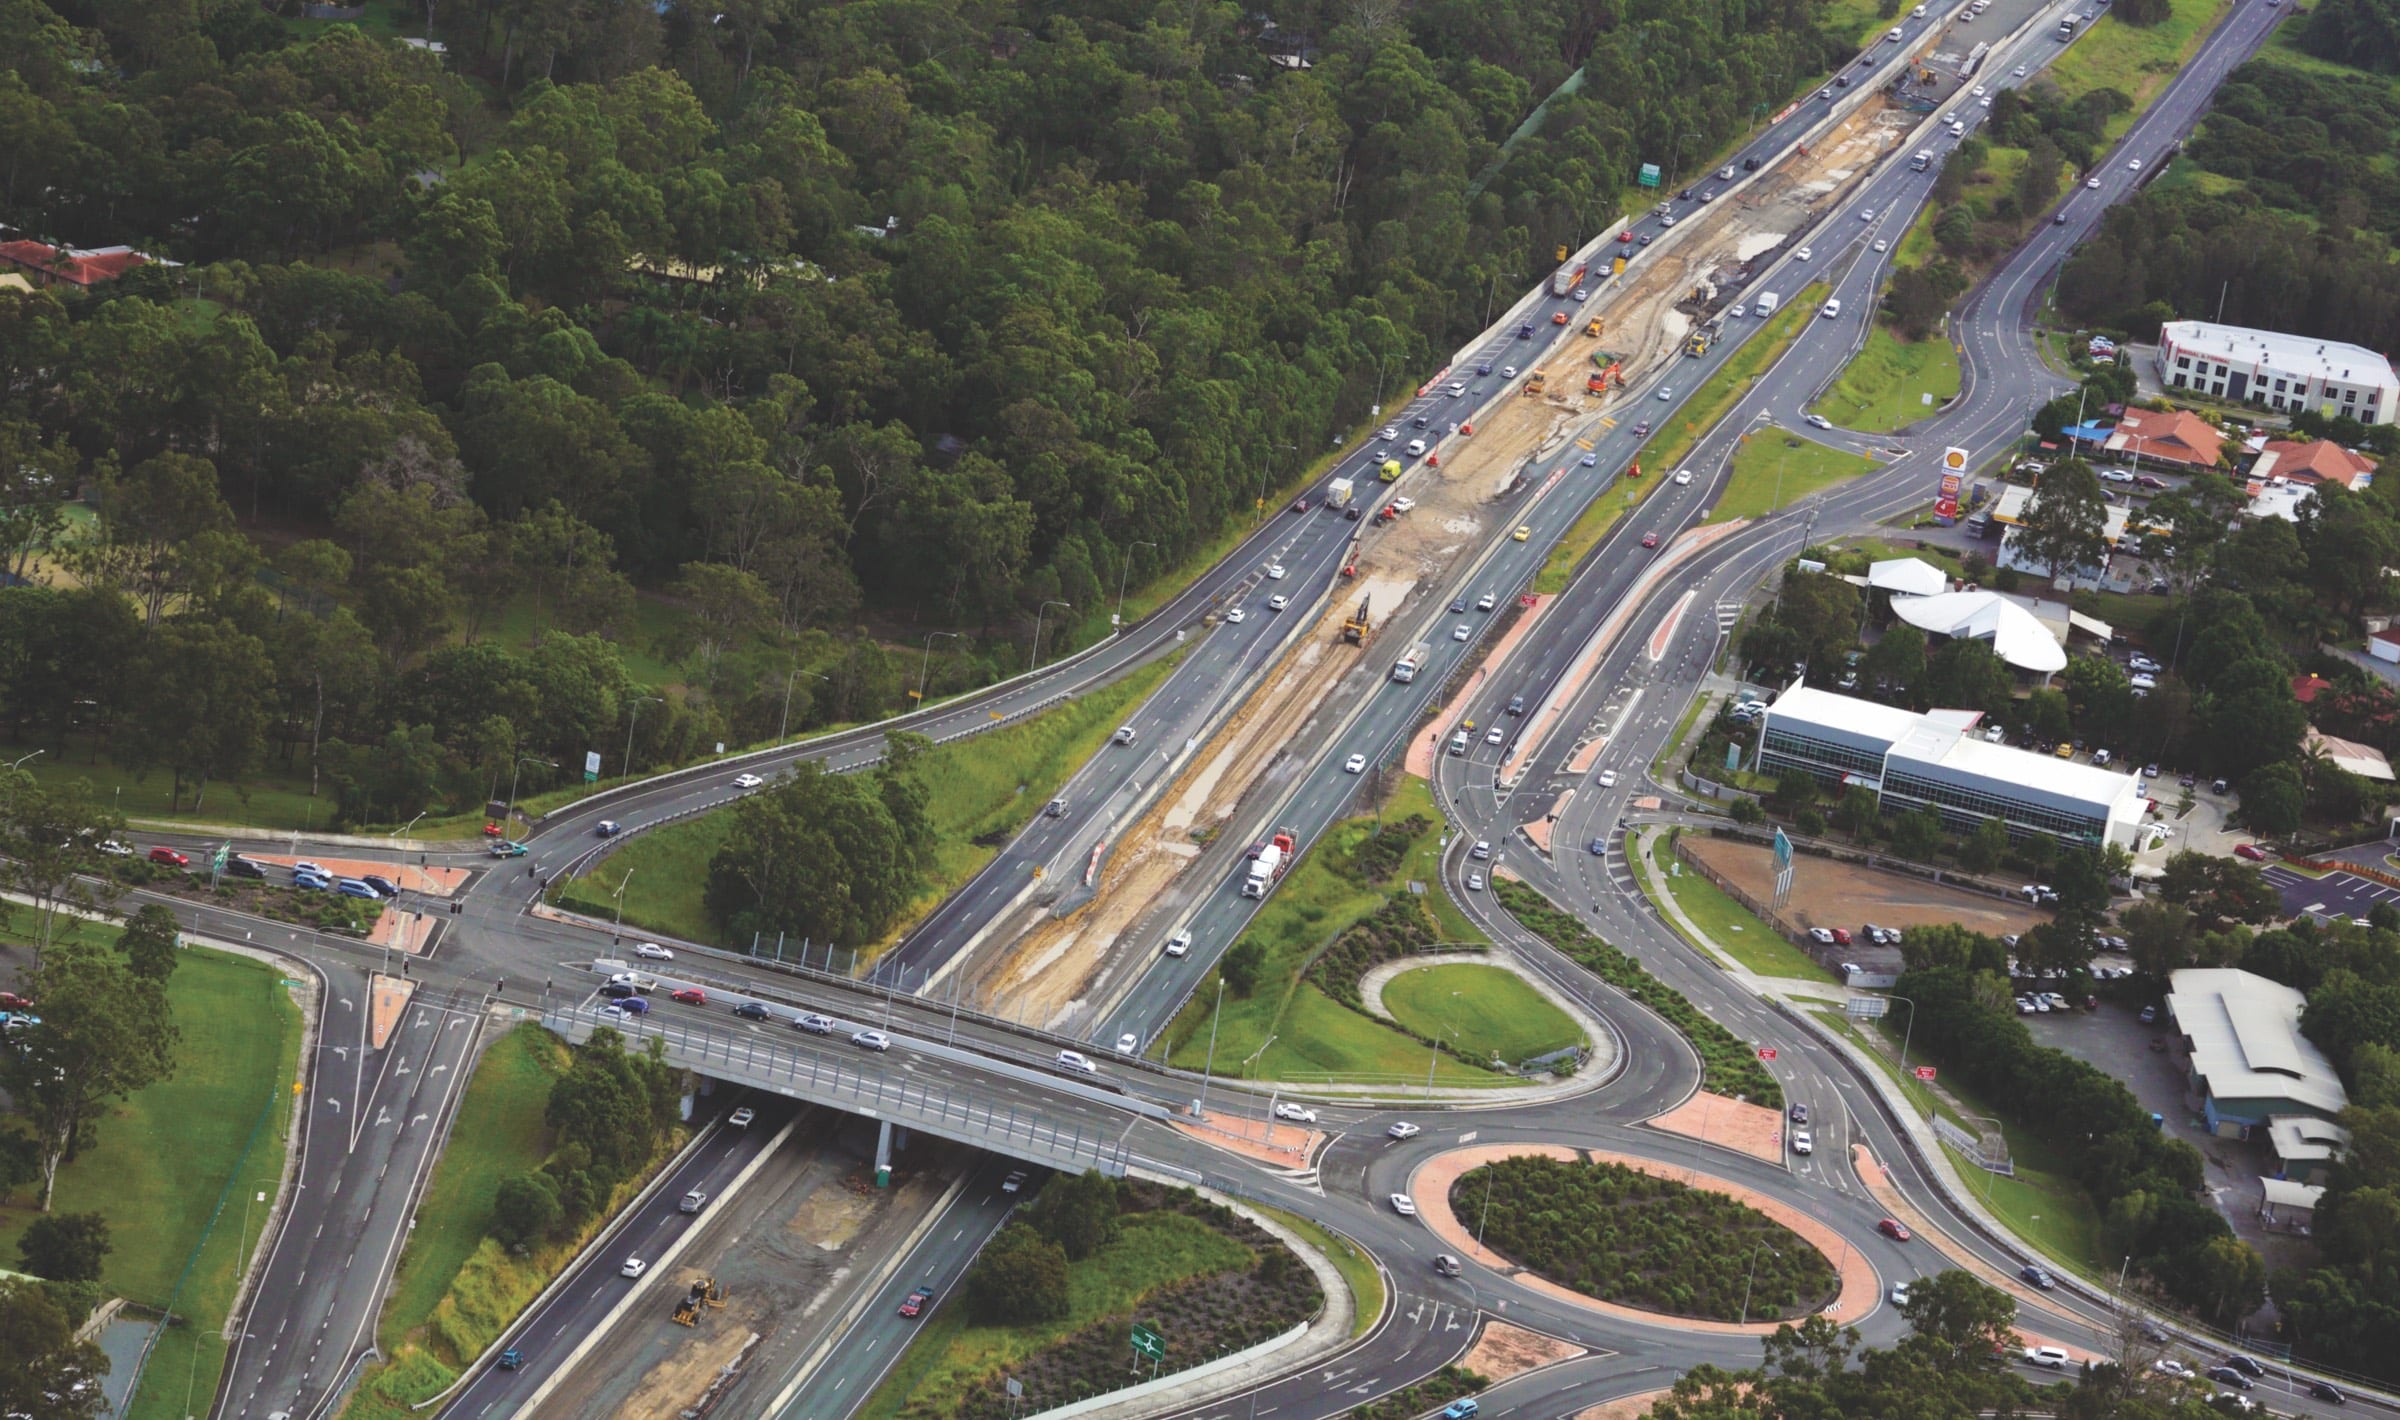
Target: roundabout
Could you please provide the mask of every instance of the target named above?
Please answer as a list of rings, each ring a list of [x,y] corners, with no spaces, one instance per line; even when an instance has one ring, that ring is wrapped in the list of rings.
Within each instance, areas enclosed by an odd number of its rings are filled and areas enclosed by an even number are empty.
[[[1854,1324],[1876,1308],[1881,1294],[1878,1274],[1862,1251],[1840,1232],[1796,1207],[1747,1185],[1684,1167],[1602,1149],[1533,1144],[1496,1144],[1450,1150],[1421,1163],[1408,1180],[1422,1222],[1448,1249],[1546,1297],[1617,1320],[1678,1331],[1733,1336],[1767,1336],[1798,1315],[1744,1322],[1682,1315],[1595,1297],[1555,1280],[1477,1240],[1489,1219],[1465,1216],[1452,1203],[1452,1189],[1475,1170],[1509,1159],[1540,1159],[1558,1163],[1607,1165],[1710,1194],[1743,1206],[1815,1251],[1837,1284],[1833,1297],[1812,1312],[1840,1324]],[[1763,1231],[1760,1246],[1769,1246]]]

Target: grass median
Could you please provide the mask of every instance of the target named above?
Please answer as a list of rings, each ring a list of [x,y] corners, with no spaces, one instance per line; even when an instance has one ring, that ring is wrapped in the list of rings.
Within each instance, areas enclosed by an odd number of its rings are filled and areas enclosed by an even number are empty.
[[[1647,441],[1634,458],[1645,472],[1641,484],[1620,478],[1592,501],[1551,550],[1533,584],[1536,593],[1553,594],[1566,589],[1575,568],[1623,514],[1656,486],[1731,409],[1745,391],[1789,346],[1824,298],[1826,286],[1814,283],[1791,297],[1780,311],[1768,319],[1766,329],[1733,353]],[[1621,419],[1638,419],[1639,405],[1629,405],[1618,413]]]
[[[980,870],[1167,676],[1181,654],[1151,663],[1109,685],[1014,724],[934,748],[920,762],[938,842],[923,892],[886,938],[895,941],[909,925]],[[730,830],[732,815],[722,810],[638,834],[560,890],[555,899],[562,907],[685,939],[735,947],[705,908],[709,863]]]
[[[1878,321],[1871,330],[1865,344],[1814,408],[1843,427],[1866,432],[1889,432],[1928,417],[1959,392],[1961,379],[1957,352],[1946,337],[1938,333],[1915,341],[1904,341]]]
[[[1874,460],[1796,437],[1773,425],[1764,425],[1740,437],[1733,456],[1731,474],[1725,490],[1707,516],[1708,523],[1756,517],[1873,470]]]
[[[1588,1042],[1569,1017],[1523,979],[1505,968],[1477,963],[1449,963],[1398,972],[1384,987],[1381,1000],[1393,1019],[1428,1036],[1452,1040],[1464,1055],[1497,1059],[1513,1064]]]
[[[1329,1260],[1350,1290],[1354,1305],[1351,1336],[1363,1335],[1380,1320],[1386,1300],[1383,1279],[1372,1257],[1350,1240],[1310,1220],[1279,1209],[1252,1202],[1250,1206],[1273,1219],[1297,1235]]]
[[[1776,930],[1700,874],[1683,868],[1666,842],[1653,838],[1637,862],[1645,890],[1655,898],[1662,891],[1672,898],[1682,915],[1698,927],[1703,940],[1695,945],[1716,950],[1757,975],[1831,982],[1839,979],[1785,939]],[[1669,915],[1667,920],[1681,932],[1682,924]]]
[[[178,1035],[173,1076],[124,1099],[95,1129],[92,1141],[60,1171],[53,1207],[57,1212],[97,1212],[107,1220],[113,1245],[101,1278],[107,1292],[151,1309],[171,1308],[183,1322],[162,1332],[123,1415],[128,1420],[165,1420],[205,1411],[227,1357],[224,1324],[241,1274],[269,1219],[255,1195],[275,1196],[283,1169],[303,1023],[280,970],[270,964],[202,948],[186,948],[167,989]],[[15,1260],[17,1239],[37,1215],[37,1194],[0,1206],[0,1255]],[[115,934],[109,928],[85,927],[84,933]]]

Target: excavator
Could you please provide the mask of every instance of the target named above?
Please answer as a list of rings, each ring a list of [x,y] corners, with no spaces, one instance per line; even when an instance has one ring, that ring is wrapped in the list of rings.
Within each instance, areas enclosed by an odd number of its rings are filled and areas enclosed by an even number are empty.
[[[1370,598],[1362,597],[1355,612],[1342,623],[1340,630],[1341,641],[1351,645],[1361,645],[1370,628]]]
[[[1604,393],[1612,387],[1621,390],[1627,387],[1620,360],[1609,356],[1606,352],[1597,352],[1593,357],[1594,363],[1600,367],[1587,377],[1587,393]]]

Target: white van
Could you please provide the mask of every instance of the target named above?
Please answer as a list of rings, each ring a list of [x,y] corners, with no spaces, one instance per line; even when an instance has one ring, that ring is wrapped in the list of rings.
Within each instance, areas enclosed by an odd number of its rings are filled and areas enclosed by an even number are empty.
[[[1412,439],[1406,447],[1406,452],[1412,457],[1422,456],[1427,450],[1426,442],[1422,439]]]
[[[1470,743],[1470,736],[1466,731],[1462,730],[1454,734],[1448,745],[1448,753],[1453,756],[1462,756],[1467,753]]]
[[[1835,319],[1839,317],[1841,312],[1841,303],[1838,298],[1827,300],[1821,310],[1821,317],[1829,319]]]

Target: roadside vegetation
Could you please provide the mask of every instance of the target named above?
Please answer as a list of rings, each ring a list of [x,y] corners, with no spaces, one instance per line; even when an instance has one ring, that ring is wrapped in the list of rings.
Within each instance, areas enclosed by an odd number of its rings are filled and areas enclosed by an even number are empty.
[[[1594,935],[1528,885],[1502,880],[1491,885],[1501,904],[1525,927],[1626,995],[1655,1011],[1689,1040],[1702,1061],[1702,1089],[1780,1110],[1784,1102],[1781,1087],[1756,1058],[1751,1046],[1699,1011],[1688,999],[1664,984],[1632,958]]]
[[[802,939],[854,948],[891,940],[984,866],[1170,673],[1178,654],[1022,721],[937,747],[910,736],[906,764],[853,775],[816,775],[804,786],[787,779],[726,809],[639,833],[555,892],[558,905],[613,921],[677,937],[747,950],[756,932],[770,948],[781,932],[795,954]],[[914,815],[932,846],[894,859],[854,832],[857,822],[889,816],[894,804]],[[764,872],[770,844],[799,849],[804,871]],[[837,872],[828,865],[851,857],[845,842],[861,850],[861,863]],[[835,902],[820,892],[839,881],[851,889]],[[883,915],[855,910],[871,896]],[[826,831],[836,821],[854,826],[840,835]],[[882,885],[875,896],[858,891],[869,882]]]
[[[366,1368],[345,1413],[352,1420],[404,1420],[422,1403],[450,1386],[686,1140],[677,1116],[683,1077],[654,1056],[628,1053],[618,1033],[602,1028],[585,1045],[571,1049],[538,1025],[524,1023],[483,1052],[432,1178],[377,1332],[386,1359]]]
[[[1703,940],[1694,945],[1720,953],[1758,975],[1832,982],[1837,977],[1705,877],[1682,864],[1673,851],[1674,833],[1649,836],[1645,851],[1637,855],[1636,867],[1645,891],[1655,898],[1662,892],[1672,898],[1682,915],[1698,927]],[[1682,932],[1682,922],[1663,912],[1661,917]]]
[[[177,944],[173,923],[154,907],[125,928],[85,922],[55,934],[38,971],[17,978],[16,990],[34,998],[44,1024],[12,1035],[7,1084],[28,1143],[39,1145],[43,1121],[78,1120],[78,1147],[60,1160],[46,1212],[39,1167],[13,1176],[0,1216],[0,1255],[8,1265],[65,1283],[84,1311],[106,1296],[122,1296],[143,1311],[172,1311],[179,1321],[159,1335],[125,1415],[133,1420],[174,1420],[207,1403],[225,1363],[224,1323],[245,1265],[268,1219],[265,1210],[244,1208],[253,1193],[276,1194],[284,1166],[292,1082],[298,1078],[301,1014],[278,970],[269,963]],[[18,1068],[45,1070],[69,1058],[77,1061],[80,1101],[32,1088]],[[126,1025],[157,1033],[156,1056],[121,1060],[104,1042]],[[35,1330],[13,1342],[10,1363],[38,1373],[46,1362]],[[39,1247],[40,1233],[65,1225],[75,1245]],[[9,933],[7,950],[30,956],[24,938]],[[155,990],[154,1006],[136,1001]]]
[[[1174,1066],[1236,1077],[1310,1083],[1423,1081],[1430,1064],[1437,1085],[1500,1086],[1513,1082],[1448,1043],[1419,1039],[1403,1028],[1367,1015],[1357,1004],[1359,976],[1377,962],[1424,950],[1488,946],[1479,935],[1465,935],[1464,919],[1426,905],[1440,897],[1436,867],[1442,830],[1422,781],[1388,770],[1376,780],[1396,779],[1380,825],[1373,814],[1339,821],[1303,856],[1160,1038]],[[1423,896],[1407,890],[1411,880],[1427,885]]]
[[[1589,1044],[1570,1018],[1518,974],[1498,966],[1458,963],[1422,967],[1398,973],[1385,984],[1381,1000],[1393,1019],[1423,1037],[1454,1041],[1460,1055],[1513,1064]]]
[[[1864,432],[1891,432],[1932,416],[1960,390],[1961,377],[1957,353],[1946,334],[1937,331],[1915,340],[1902,340],[1880,321],[1870,331],[1862,348],[1813,408],[1840,426]]]
[[[1317,1314],[1324,1300],[1314,1273],[1273,1236],[1240,1214],[1189,1191],[1089,1174],[1051,1178],[1033,1204],[989,1242],[962,1284],[913,1337],[906,1353],[859,1411],[860,1420],[1005,1420],[1012,1412],[1003,1377],[1021,1380],[1025,1412],[1052,1409],[1149,1379],[1149,1366],[1129,1372],[1126,1340],[1131,1322],[1147,1324],[1167,1339],[1163,1375],[1262,1343]]]
[[[1804,440],[1772,424],[1761,425],[1738,438],[1732,458],[1732,473],[1725,489],[1705,519],[1711,523],[1758,516],[1803,500],[1820,491],[1876,469],[1874,459]]]
[[[1477,1217],[1486,1245],[1550,1280],[1598,1299],[1674,1316],[1720,1321],[1773,1320],[1812,1313],[1833,1299],[1840,1285],[1832,1263],[1791,1230],[1729,1196],[1610,1163],[1519,1155],[1465,1172],[1452,1184],[1449,1201],[1454,1213]]]

